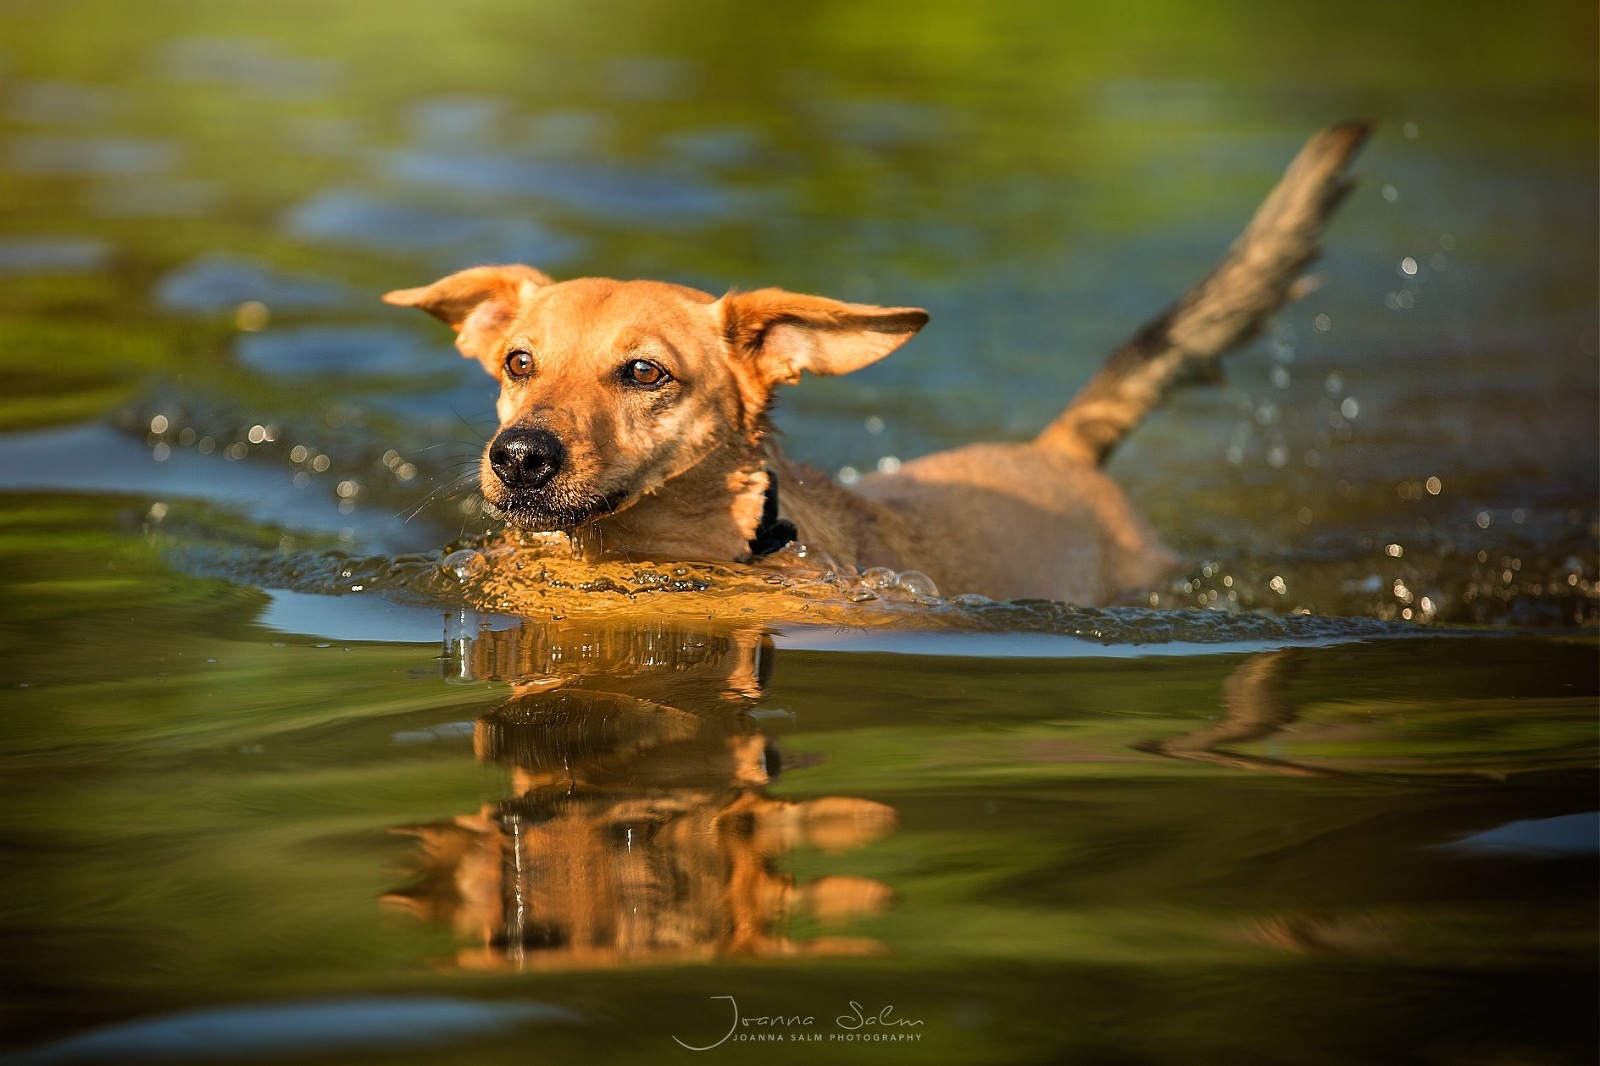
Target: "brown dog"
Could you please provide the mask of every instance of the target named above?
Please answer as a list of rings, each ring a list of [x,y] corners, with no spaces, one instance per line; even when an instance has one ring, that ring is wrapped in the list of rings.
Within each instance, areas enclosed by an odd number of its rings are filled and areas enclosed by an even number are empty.
[[[896,473],[869,475],[853,492],[782,458],[768,428],[775,387],[810,374],[850,373],[890,354],[926,324],[924,310],[857,305],[770,289],[721,297],[662,282],[586,278],[557,283],[528,266],[485,266],[462,271],[426,287],[389,292],[387,303],[424,308],[457,331],[457,347],[500,381],[499,429],[482,459],[481,482],[485,499],[518,527],[568,533],[584,556],[742,562],[793,539],[851,565],[922,571],[946,594],[974,592],[998,599],[1040,597],[1086,605],[1105,603],[1158,582],[1176,561],[1100,467],[1115,445],[1173,386],[1206,371],[1217,357],[1255,334],[1272,313],[1296,294],[1300,272],[1314,256],[1320,228],[1350,186],[1343,170],[1369,131],[1363,122],[1324,129],[1310,140],[1214,272],[1123,346],[1056,420],[1031,442],[975,444],[906,462]]]

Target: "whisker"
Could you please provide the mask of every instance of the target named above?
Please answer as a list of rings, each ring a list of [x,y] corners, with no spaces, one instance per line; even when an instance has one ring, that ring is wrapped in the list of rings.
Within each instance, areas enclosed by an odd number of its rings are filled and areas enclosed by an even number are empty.
[[[433,485],[403,520],[409,522],[434,502],[447,498],[463,489],[471,488],[476,485],[477,474],[476,463],[464,465],[455,473],[447,477],[442,475],[431,479]],[[399,512],[394,516],[399,517]]]
[[[436,503],[450,498],[467,489],[476,489],[478,478],[478,457],[498,426],[497,420],[490,418],[470,419],[452,404],[450,409],[457,421],[472,435],[470,440],[444,440],[416,449],[417,453],[435,453],[447,449],[460,449],[462,454],[446,457],[447,461],[441,464],[442,469],[428,480],[433,484],[402,520],[408,523]],[[464,520],[457,535],[464,536],[467,530]],[[401,517],[397,510],[395,517]]]
[[[490,419],[481,419],[476,423],[470,420],[452,405],[451,410],[456,417],[467,429],[480,438],[478,444],[487,443],[490,435],[485,435],[479,427],[483,425],[497,424],[497,420],[491,424]]]

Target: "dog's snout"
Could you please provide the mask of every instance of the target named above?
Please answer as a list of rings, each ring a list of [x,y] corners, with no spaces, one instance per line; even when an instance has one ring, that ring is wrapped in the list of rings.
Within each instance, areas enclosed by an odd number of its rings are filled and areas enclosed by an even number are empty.
[[[540,488],[552,479],[559,470],[565,458],[565,449],[557,438],[546,429],[507,429],[498,434],[491,445],[488,454],[489,464],[500,481],[509,488],[531,490]]]

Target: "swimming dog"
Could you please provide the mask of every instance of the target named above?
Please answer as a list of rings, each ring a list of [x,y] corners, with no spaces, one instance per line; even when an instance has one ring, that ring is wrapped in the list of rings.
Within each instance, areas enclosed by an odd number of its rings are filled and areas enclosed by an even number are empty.
[[[1322,130],[1309,140],[1213,272],[1119,347],[1059,416],[1031,441],[973,444],[925,456],[847,488],[782,456],[768,422],[778,387],[810,374],[846,374],[888,356],[927,324],[925,310],[861,305],[769,288],[717,296],[668,282],[585,278],[557,282],[528,265],[482,266],[458,272],[427,286],[385,293],[386,303],[422,308],[456,330],[456,347],[499,381],[498,427],[481,460],[480,481],[485,500],[516,527],[567,533],[582,557],[745,563],[793,541],[848,565],[921,571],[946,594],[977,593],[996,599],[1035,597],[1086,605],[1110,603],[1162,581],[1178,562],[1102,467],[1117,444],[1175,385],[1215,370],[1216,359],[1257,334],[1269,317],[1307,287],[1301,273],[1316,254],[1319,231],[1352,185],[1345,170],[1370,128],[1354,121]]]

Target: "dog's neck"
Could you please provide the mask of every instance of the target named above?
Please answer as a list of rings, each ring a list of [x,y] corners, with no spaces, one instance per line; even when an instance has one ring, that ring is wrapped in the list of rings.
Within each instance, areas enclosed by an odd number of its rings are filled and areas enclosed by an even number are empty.
[[[885,552],[879,528],[887,524],[908,535],[904,522],[874,501],[864,499],[819,472],[787,462],[769,431],[752,446],[747,442],[729,443],[626,509],[569,533],[575,556],[591,562],[607,559],[724,562],[747,562],[757,555],[765,518],[777,517],[786,535],[813,550],[843,559],[865,559],[865,565],[897,565],[900,561]],[[774,497],[782,506],[778,517],[766,514]]]

